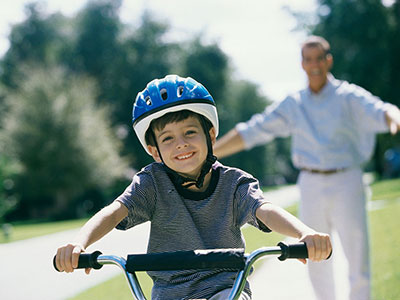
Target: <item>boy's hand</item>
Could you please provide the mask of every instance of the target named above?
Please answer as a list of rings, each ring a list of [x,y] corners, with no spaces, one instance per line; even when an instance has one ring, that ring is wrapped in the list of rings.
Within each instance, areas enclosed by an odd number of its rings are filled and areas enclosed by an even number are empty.
[[[332,251],[332,247],[329,235],[327,234],[316,232],[312,232],[314,233],[310,233],[303,235],[299,242],[305,242],[307,246],[309,260],[317,262],[324,260],[328,258]],[[306,264],[306,259],[298,259],[305,264]]]
[[[84,252],[85,250],[83,246],[81,244],[77,243],[69,243],[57,249],[56,262],[57,269],[61,272],[65,271],[65,272],[69,273],[74,271],[78,266],[78,262],[80,253]],[[89,274],[91,269],[87,268],[88,269],[85,269],[86,274]]]

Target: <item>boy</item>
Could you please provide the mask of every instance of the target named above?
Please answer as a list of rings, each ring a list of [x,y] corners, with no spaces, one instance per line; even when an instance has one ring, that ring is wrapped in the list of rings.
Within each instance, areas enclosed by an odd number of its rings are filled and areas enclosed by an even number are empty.
[[[114,202],[100,211],[85,224],[74,241],[58,249],[56,263],[60,271],[72,272],[77,265],[78,254],[114,228],[126,229],[147,221],[152,222],[148,248],[148,252],[162,252],[199,249],[228,248],[245,248],[240,229],[245,223],[249,223],[265,231],[273,230],[289,236],[296,237],[307,244],[310,259],[314,261],[325,259],[331,251],[330,239],[328,235],[316,232],[285,211],[266,201],[256,179],[243,171],[224,166],[217,161],[211,150],[219,130],[217,112],[213,98],[201,84],[190,78],[184,78],[171,74],[163,79],[150,82],[145,89],[137,95],[133,110],[133,127],[142,145],[156,162],[147,166],[134,176],[131,184]],[[225,270],[212,270],[202,271],[190,270],[188,271],[148,272],[153,281],[152,299],[172,300],[181,299],[226,299],[228,291],[232,286],[236,273]],[[245,300],[250,299],[250,292],[248,284],[240,299]]]

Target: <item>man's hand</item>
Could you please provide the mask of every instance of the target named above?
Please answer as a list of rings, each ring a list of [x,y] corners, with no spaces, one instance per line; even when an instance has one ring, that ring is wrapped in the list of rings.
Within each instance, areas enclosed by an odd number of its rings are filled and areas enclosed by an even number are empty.
[[[396,106],[392,106],[390,109],[385,112],[385,117],[391,134],[394,135],[400,130],[400,110]]]

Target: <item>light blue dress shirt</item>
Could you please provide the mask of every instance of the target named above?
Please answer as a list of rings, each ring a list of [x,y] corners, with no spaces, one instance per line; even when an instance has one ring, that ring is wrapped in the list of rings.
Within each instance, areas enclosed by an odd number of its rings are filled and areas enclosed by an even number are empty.
[[[287,97],[282,101],[268,106],[263,113],[255,114],[248,122],[237,124],[236,128],[243,139],[247,149],[266,143],[277,137],[292,137],[291,148],[293,164],[300,169],[304,168],[322,170],[327,170],[359,166],[369,160],[374,150],[376,133],[389,131],[385,118],[384,113],[392,105],[382,101],[364,89],[348,82],[337,80],[329,73],[327,83],[317,95],[307,88]]]

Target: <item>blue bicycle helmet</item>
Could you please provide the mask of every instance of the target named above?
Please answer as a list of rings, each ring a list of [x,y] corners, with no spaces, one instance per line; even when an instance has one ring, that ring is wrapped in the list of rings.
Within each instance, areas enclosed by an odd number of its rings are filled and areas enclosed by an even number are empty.
[[[144,90],[137,95],[134,105],[132,115],[133,128],[146,152],[151,155],[148,150],[145,135],[152,121],[165,115],[166,113],[184,110],[190,110],[203,116],[210,121],[215,129],[216,137],[218,134],[219,128],[218,117],[215,103],[212,97],[203,85],[191,78],[183,78],[176,75],[169,75],[162,79],[156,79],[150,82]],[[199,188],[203,186],[204,179],[206,175],[210,170],[217,158],[213,154],[211,138],[203,123],[202,125],[206,134],[208,153],[205,161],[197,178],[188,178],[182,176],[170,168],[164,163],[166,170],[172,177],[175,183],[186,188],[194,184]],[[160,152],[161,161],[163,159]],[[157,149],[159,148],[156,142]]]
[[[133,108],[132,116],[133,128],[141,143],[148,154],[152,154],[148,150],[145,135],[150,126],[151,121],[160,117],[168,113],[183,110],[189,110],[197,113],[205,117],[211,122],[215,129],[217,137],[219,129],[218,117],[215,102],[210,94],[203,85],[199,83],[195,80],[189,77],[185,78],[175,75],[168,75],[164,78],[160,79],[156,79],[147,84],[147,86],[143,91],[138,93]]]

